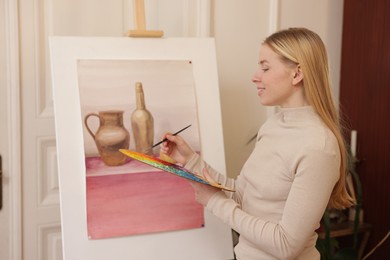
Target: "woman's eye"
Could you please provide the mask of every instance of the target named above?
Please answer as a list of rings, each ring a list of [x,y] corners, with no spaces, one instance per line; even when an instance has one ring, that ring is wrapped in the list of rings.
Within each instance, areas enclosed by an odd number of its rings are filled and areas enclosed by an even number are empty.
[[[262,68],[263,72],[265,72],[269,70],[268,68]]]

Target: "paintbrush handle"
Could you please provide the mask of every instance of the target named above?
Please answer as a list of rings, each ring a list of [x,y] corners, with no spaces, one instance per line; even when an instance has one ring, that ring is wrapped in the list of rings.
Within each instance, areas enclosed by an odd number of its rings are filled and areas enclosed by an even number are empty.
[[[172,134],[173,135],[175,136],[176,135],[180,133],[190,127],[192,125],[189,125],[180,130]],[[168,140],[169,139],[165,138],[164,139],[157,143],[153,145],[150,149],[155,147],[159,145]]]

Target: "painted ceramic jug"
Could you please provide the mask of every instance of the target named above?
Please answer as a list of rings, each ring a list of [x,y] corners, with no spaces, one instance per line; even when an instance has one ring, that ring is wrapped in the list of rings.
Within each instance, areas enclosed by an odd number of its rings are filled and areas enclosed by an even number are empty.
[[[128,158],[118,150],[121,149],[129,149],[130,137],[129,133],[123,125],[123,115],[124,111],[116,110],[109,110],[107,111],[100,111],[98,114],[94,113],[90,113],[85,116],[84,121],[87,130],[94,140],[102,160],[106,165],[111,166],[116,166],[121,165],[125,163]],[[88,119],[92,116],[99,117],[99,122],[100,124],[95,134],[92,131],[88,125]]]

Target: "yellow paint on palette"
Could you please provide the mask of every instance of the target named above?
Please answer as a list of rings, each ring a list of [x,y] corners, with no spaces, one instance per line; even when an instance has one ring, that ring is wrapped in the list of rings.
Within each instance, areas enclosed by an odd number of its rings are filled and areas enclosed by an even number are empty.
[[[187,179],[208,185],[219,188],[223,190],[234,192],[235,190],[223,186],[217,183],[212,183],[207,180],[201,176],[195,174],[180,166],[160,159],[141,153],[129,150],[124,149],[120,149],[119,151],[129,157],[136,160],[156,168],[173,174]]]

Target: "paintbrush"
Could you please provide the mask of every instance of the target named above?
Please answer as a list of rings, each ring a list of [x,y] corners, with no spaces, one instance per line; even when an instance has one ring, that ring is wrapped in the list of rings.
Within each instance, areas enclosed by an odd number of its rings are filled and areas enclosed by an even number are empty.
[[[164,142],[165,142],[169,139],[165,138],[164,139],[148,148],[143,152],[146,153],[153,149],[155,147],[163,143]],[[180,133],[190,127],[192,125],[189,125],[176,132],[171,135],[175,135],[174,136]]]

